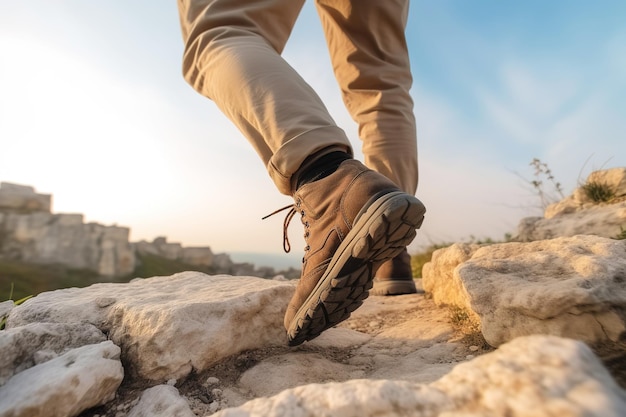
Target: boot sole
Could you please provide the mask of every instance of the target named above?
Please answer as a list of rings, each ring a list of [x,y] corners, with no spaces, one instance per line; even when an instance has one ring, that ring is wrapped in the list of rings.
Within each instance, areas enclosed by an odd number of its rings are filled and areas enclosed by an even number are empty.
[[[417,293],[417,289],[415,284],[413,280],[383,280],[381,281],[374,279],[373,283],[373,287],[370,292],[371,295],[385,296],[388,295],[397,295],[412,294]]]
[[[355,219],[353,227],[337,249],[326,270],[316,286],[295,315],[287,329],[289,346],[295,346],[319,336],[323,331],[347,319],[353,311],[357,309],[369,295],[369,291],[372,287],[373,273],[380,264],[398,255],[414,238],[423,221],[425,210],[424,206],[416,197],[400,192],[393,192],[380,196],[362,209]]]

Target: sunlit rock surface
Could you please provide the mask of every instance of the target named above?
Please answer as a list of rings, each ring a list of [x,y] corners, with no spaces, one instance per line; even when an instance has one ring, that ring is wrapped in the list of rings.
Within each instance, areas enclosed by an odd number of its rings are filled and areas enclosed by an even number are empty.
[[[98,344],[88,345],[73,349],[60,356],[30,368],[14,376],[0,388],[0,416],[29,417],[37,416],[56,417],[75,416],[86,409],[112,400],[124,376],[124,372],[120,359],[120,349],[108,340]]]
[[[353,380],[343,383],[311,384],[285,390],[274,396],[255,399],[237,408],[224,410],[214,415],[220,417],[311,417],[323,415],[348,417],[401,416],[422,416],[426,417],[447,416],[547,416],[621,416],[626,408],[626,397],[591,351],[583,343],[555,337],[535,336],[521,338],[502,346],[499,350],[458,366],[438,381],[428,385],[388,380]]]
[[[286,340],[282,323],[285,309],[295,287],[290,283],[250,277],[210,276],[197,272],[186,272],[167,277],[134,280],[125,284],[103,283],[84,288],[75,288],[43,293],[12,310],[7,322],[9,329],[40,321],[60,323],[87,322],[107,333],[110,339],[122,348],[125,358],[134,365],[132,371],[142,378],[160,381],[187,376],[192,370],[202,370],[228,356],[243,350],[284,344]]]
[[[626,167],[622,167],[591,172],[585,183],[605,187],[612,196],[609,201],[603,202],[594,201],[585,190],[584,184],[576,188],[572,194],[560,201],[550,205],[546,208],[543,217],[530,217],[522,219],[518,227],[517,240],[524,241],[531,241],[586,234],[614,238],[622,233],[626,228]]]
[[[576,236],[528,243],[505,243],[481,247],[458,244],[435,252],[432,261],[424,266],[424,287],[439,305],[451,305],[465,310],[472,319],[478,319],[485,339],[494,347],[520,336],[534,334],[549,334],[575,338],[589,342],[608,340],[617,341],[624,337],[626,329],[626,242],[592,236]]]

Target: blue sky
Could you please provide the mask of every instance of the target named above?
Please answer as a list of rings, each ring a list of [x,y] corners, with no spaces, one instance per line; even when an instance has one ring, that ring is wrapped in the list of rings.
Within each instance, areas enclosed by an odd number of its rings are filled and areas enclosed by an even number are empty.
[[[180,76],[182,47],[175,1],[100,2],[35,0],[0,4],[0,180],[34,186],[40,192],[54,194],[54,212],[84,212],[86,220],[131,227],[133,241],[164,235],[187,246],[208,245],[215,251],[281,252],[282,220],[276,216],[261,222],[260,217],[289,203],[289,199],[277,193],[253,150],[210,101],[196,94]],[[429,243],[468,240],[470,236],[499,238],[514,232],[521,217],[539,214],[538,199],[521,177],[534,179],[530,161],[536,157],[548,163],[567,194],[593,169],[626,165],[626,1],[454,1],[412,1],[407,33],[414,76],[413,94],[418,128],[420,163],[420,184],[417,195],[427,204],[428,213],[422,231],[410,250]],[[319,93],[339,125],[346,130],[358,153],[360,146],[355,126],[341,103],[313,5],[308,1],[283,55]],[[295,220],[290,233],[296,258],[301,257],[301,226]]]

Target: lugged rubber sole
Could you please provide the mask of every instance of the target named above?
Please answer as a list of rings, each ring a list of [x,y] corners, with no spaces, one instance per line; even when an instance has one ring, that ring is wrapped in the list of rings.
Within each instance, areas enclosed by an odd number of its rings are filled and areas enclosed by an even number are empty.
[[[370,292],[371,295],[378,295],[382,296],[391,295],[395,295],[412,294],[417,293],[417,289],[415,283],[412,279],[410,280],[399,280],[387,279],[383,280],[373,279],[373,286]]]
[[[287,329],[289,346],[295,346],[319,336],[323,331],[347,319],[353,311],[359,307],[368,296],[372,285],[374,267],[398,255],[414,238],[423,221],[425,210],[424,206],[416,197],[400,192],[391,192],[380,197],[363,209],[357,216],[353,227],[337,249],[326,270],[311,293],[296,313]]]

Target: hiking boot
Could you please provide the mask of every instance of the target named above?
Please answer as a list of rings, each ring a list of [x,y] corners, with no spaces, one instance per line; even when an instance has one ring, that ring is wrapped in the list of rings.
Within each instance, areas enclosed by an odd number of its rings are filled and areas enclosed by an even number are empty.
[[[416,293],[417,289],[412,275],[411,264],[411,258],[408,252],[405,248],[399,255],[383,263],[376,272],[373,282],[373,289],[369,292],[373,295],[399,295]]]
[[[334,172],[326,177],[301,186],[294,194],[295,202],[285,220],[285,230],[293,216],[299,212],[304,227],[306,244],[300,281],[286,311],[284,323],[288,336],[289,345],[294,346],[316,337],[323,331],[345,320],[367,297],[372,286],[373,271],[385,261],[398,255],[413,239],[423,220],[425,207],[417,198],[402,192],[388,179],[355,160],[346,160]],[[286,250],[288,250],[288,240],[285,233]]]

